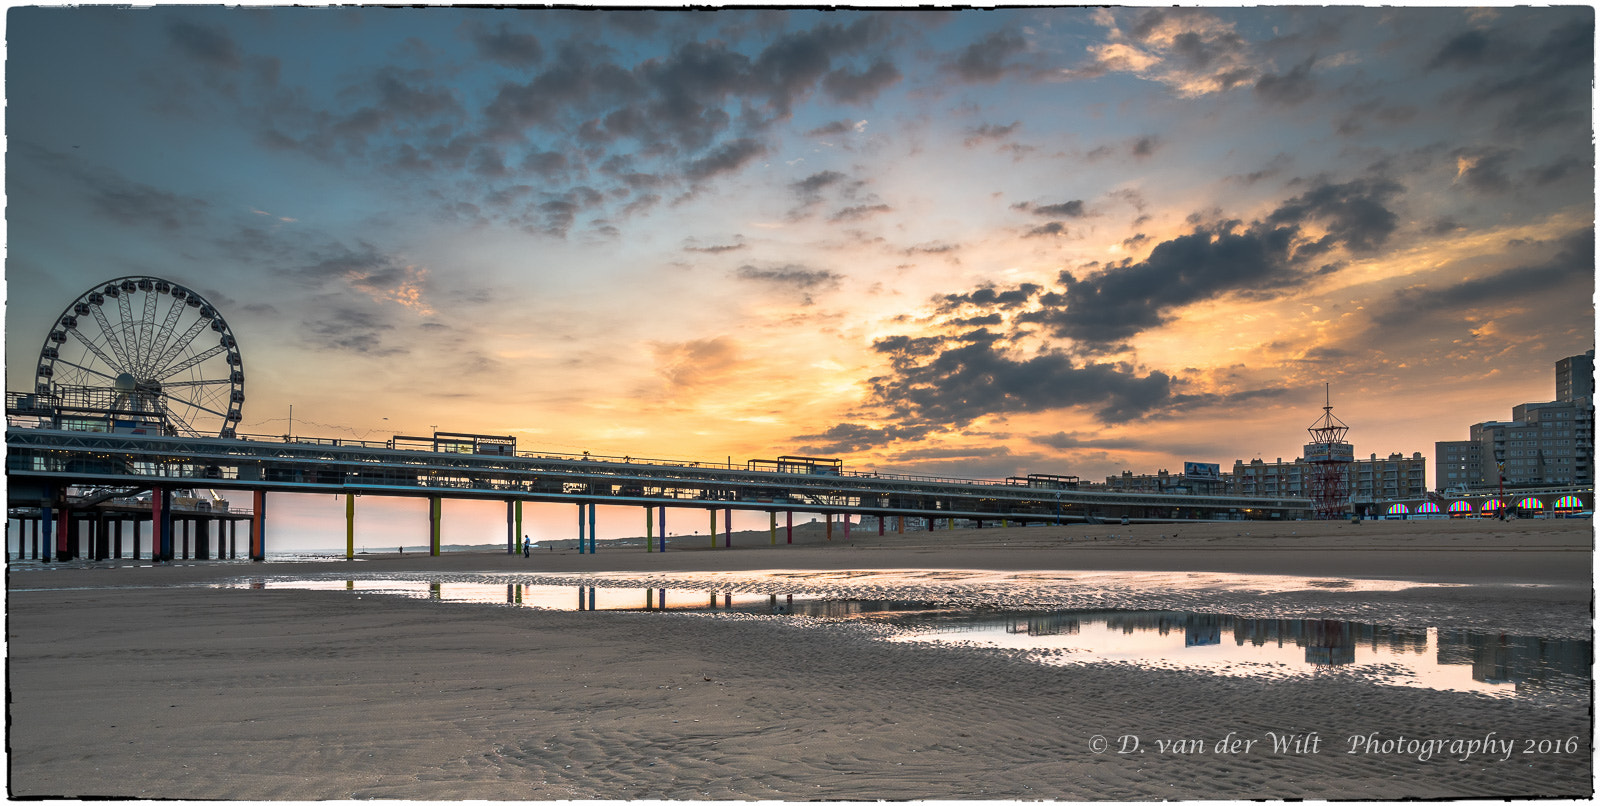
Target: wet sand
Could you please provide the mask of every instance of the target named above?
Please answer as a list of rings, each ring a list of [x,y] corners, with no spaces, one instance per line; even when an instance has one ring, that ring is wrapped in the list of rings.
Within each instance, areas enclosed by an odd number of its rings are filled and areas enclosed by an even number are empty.
[[[56,568],[8,573],[11,795],[208,799],[1116,799],[1588,797],[1593,793],[1590,709],[1369,684],[1346,676],[1303,676],[1269,681],[1113,665],[1045,666],[1008,651],[883,643],[855,625],[730,615],[553,612],[318,591],[213,589],[205,581],[324,574],[525,575],[606,582],[610,571],[661,579],[766,570],[958,569],[996,572],[1013,603],[1049,595],[1028,573],[1121,571],[1172,575],[1170,599],[1216,613],[1239,610],[1535,634],[1587,633],[1592,601],[1592,533],[1589,521],[1404,522],[1035,527],[885,535],[857,527],[848,542],[806,535],[801,545],[769,547],[766,533],[735,535],[735,549],[678,546],[664,554],[601,545],[601,553],[364,555],[356,562]],[[1185,583],[1208,574],[1283,574],[1327,579],[1329,586],[1266,596]],[[1447,744],[1431,753],[1416,740],[1480,740],[1513,741],[1510,754]],[[1450,586],[1375,591],[1337,583],[1365,579],[1409,580]],[[1394,752],[1364,752],[1351,739],[1374,735]],[[1314,734],[1295,747],[1273,748],[1271,738]],[[1220,753],[1228,736],[1256,743]]]

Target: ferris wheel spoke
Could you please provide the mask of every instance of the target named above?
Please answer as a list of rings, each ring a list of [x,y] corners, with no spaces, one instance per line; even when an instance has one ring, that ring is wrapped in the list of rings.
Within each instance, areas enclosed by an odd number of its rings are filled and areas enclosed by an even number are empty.
[[[151,353],[153,357],[158,354],[164,357],[167,345],[176,329],[176,325],[184,307],[184,301],[174,297],[164,323],[158,332],[160,343],[153,343]],[[158,359],[147,365],[148,374],[154,374],[163,362]]]
[[[149,359],[152,349],[152,342],[155,336],[153,331],[155,318],[157,299],[157,294],[152,290],[145,292],[143,315],[138,328],[139,356],[141,374]]]
[[[104,335],[108,344],[121,363],[121,368],[126,370],[131,367],[131,362],[122,347],[120,341],[117,337],[100,305],[91,305],[91,310]]]
[[[178,381],[167,383],[163,383],[163,388],[170,389],[180,387],[194,387],[231,385],[231,379],[225,378],[218,379],[187,381]]]
[[[213,409],[182,398],[172,397],[168,399],[174,403],[180,403],[205,412],[215,415],[220,418],[226,419],[226,415]]]
[[[96,345],[75,328],[69,331],[74,337],[84,345],[109,368],[116,369],[123,369],[119,364],[108,356]]]
[[[152,369],[151,374],[162,372],[166,364],[177,356],[182,349],[192,343],[196,335],[209,324],[209,320],[202,318],[196,320],[159,358]]]
[[[199,353],[180,363],[168,369],[164,370],[163,374],[152,379],[158,381],[162,381],[183,371],[199,364],[208,359],[226,351],[226,348],[219,344],[203,352]]]
[[[56,359],[56,362],[62,364],[102,377],[115,382],[116,378],[103,372],[68,361],[64,359]]]

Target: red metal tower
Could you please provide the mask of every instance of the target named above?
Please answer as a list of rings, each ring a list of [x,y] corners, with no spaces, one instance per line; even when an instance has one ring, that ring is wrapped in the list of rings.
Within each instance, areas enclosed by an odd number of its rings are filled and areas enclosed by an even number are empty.
[[[1345,517],[1349,502],[1347,487],[1348,472],[1353,462],[1353,447],[1344,439],[1350,428],[1331,413],[1331,392],[1325,383],[1326,402],[1323,415],[1307,429],[1312,441],[1303,448],[1308,465],[1307,487],[1316,519],[1332,519]]]

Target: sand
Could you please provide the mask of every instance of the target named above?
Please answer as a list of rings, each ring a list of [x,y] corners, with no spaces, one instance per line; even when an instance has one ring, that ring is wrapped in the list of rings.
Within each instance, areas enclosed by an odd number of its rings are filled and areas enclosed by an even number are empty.
[[[64,566],[8,573],[10,796],[278,800],[369,799],[887,799],[1118,800],[1274,798],[1349,799],[1591,797],[1593,724],[1588,701],[1560,705],[1375,684],[1346,675],[1301,675],[1269,680],[1117,665],[1049,666],[1012,651],[886,643],[861,626],[766,616],[557,612],[320,591],[204,588],[204,582],[324,574],[622,582],[614,572],[707,588],[709,579],[772,570],[837,572],[818,584],[830,592],[881,591],[886,569],[928,569],[919,593],[988,596],[1058,606],[1077,593],[1039,580],[1089,573],[1111,604],[1368,620],[1373,623],[1590,637],[1593,538],[1589,521],[1407,522],[1078,526],[875,535],[768,547],[766,533],[735,535],[735,549],[675,548],[664,555],[602,545],[600,554],[363,555],[360,562]],[[1446,746],[1429,754],[1416,740],[1480,740],[1513,741],[1511,754]],[[1350,753],[1352,737],[1374,736],[1393,751]],[[1311,586],[1265,584],[1263,574],[1318,578]],[[1107,571],[1143,581],[1128,589],[1105,583]],[[1303,737],[1298,748],[1272,748],[1271,735]],[[1117,753],[1138,736],[1142,752]]]

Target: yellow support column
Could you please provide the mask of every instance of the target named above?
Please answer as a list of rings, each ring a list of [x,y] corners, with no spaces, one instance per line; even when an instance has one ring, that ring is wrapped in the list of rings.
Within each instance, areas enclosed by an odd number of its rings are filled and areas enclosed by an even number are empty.
[[[514,506],[515,532],[516,537],[519,542],[525,540],[526,536],[523,530],[523,500],[516,500]]]
[[[947,518],[947,530],[954,530],[954,518]]]
[[[346,555],[347,559],[353,559],[354,555],[354,523],[355,517],[354,496],[353,492],[347,492],[346,499],[347,536],[346,547]]]
[[[716,533],[716,511],[714,508],[709,510],[710,522],[709,534],[712,548],[717,548]]]

